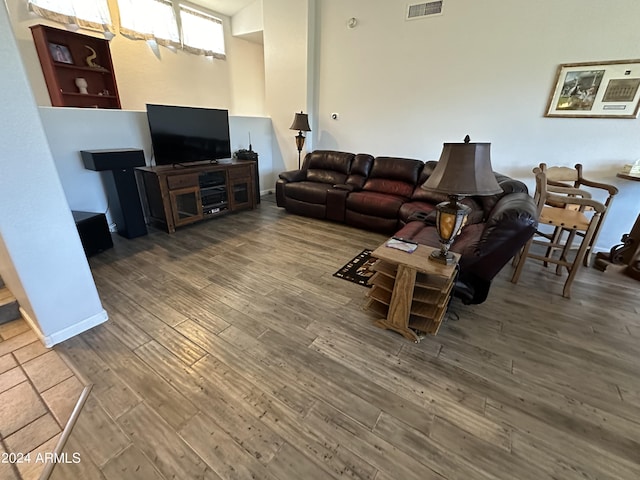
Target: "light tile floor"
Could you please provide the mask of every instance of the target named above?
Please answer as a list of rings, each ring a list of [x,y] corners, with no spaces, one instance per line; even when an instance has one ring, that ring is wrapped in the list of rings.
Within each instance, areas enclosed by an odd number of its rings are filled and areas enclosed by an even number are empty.
[[[53,452],[61,434],[82,392],[83,384],[56,351],[45,348],[23,318],[0,326],[0,480],[33,480],[38,479],[44,467],[43,456],[38,454]]]

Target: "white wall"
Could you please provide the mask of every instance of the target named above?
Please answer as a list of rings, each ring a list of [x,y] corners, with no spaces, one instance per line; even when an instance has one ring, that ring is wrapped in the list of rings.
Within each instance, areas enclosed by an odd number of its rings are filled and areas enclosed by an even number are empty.
[[[231,102],[229,110],[232,115],[243,116],[269,116],[266,109],[265,98],[264,57],[262,45],[233,37],[229,43],[234,44],[233,57],[227,57],[230,65],[230,90]]]
[[[80,150],[131,148],[142,149],[149,162],[152,154],[150,135],[145,112],[99,109],[40,107],[39,112],[52,154],[70,209],[91,212],[106,213],[109,224],[113,224],[114,218],[109,207],[114,206],[114,200],[108,198],[105,177],[108,173],[97,172],[85,169],[80,154]]]
[[[245,35],[264,31],[263,12],[263,0],[256,0],[232,16],[231,20],[232,34],[235,35]]]
[[[109,174],[85,169],[80,154],[81,150],[130,148],[143,149],[147,163],[151,165],[152,153],[151,140],[145,111],[40,107],[39,112],[54,160],[70,209],[75,210],[106,213],[109,224],[113,223],[114,217],[110,207],[118,208],[113,198],[109,198],[104,176]],[[230,121],[230,131],[232,152],[241,148],[248,149],[250,132],[253,150],[259,153],[260,184],[264,194],[272,189],[278,172],[274,171],[270,155],[272,136],[271,122],[269,118],[231,116]]]
[[[264,42],[266,109],[273,122],[274,134],[274,150],[272,154],[274,163],[281,171],[297,168],[298,162],[298,152],[295,145],[296,132],[289,129],[296,113],[301,111],[308,112],[310,108],[309,99],[309,82],[308,71],[310,44],[308,22],[312,11],[309,6],[312,0],[270,0],[263,3],[264,27]],[[302,153],[302,159],[309,147],[308,143]],[[315,130],[314,124],[310,129]]]
[[[270,118],[231,116],[229,119],[232,151],[249,148],[249,133],[251,139],[252,149],[259,154],[258,162],[259,166],[259,178],[261,194],[273,193],[275,189],[275,184],[278,175],[282,170],[279,165],[274,164],[272,155],[274,139],[273,138],[273,126]]]
[[[589,176],[601,181],[617,184],[622,191],[613,205],[599,241],[599,248],[605,250],[618,243],[622,234],[629,231],[640,209],[640,186],[614,177],[623,165],[640,157],[639,120],[547,118],[543,117],[558,65],[564,63],[638,58],[640,3],[635,0],[617,0],[614,7],[599,0],[540,0],[536,2],[510,2],[499,0],[445,0],[443,15],[414,21],[404,21],[406,3],[380,0],[321,0],[317,17],[319,62],[316,138],[315,147],[426,159],[438,159],[443,142],[460,141],[469,133],[473,141],[492,141],[493,169],[525,180],[533,186],[531,169],[539,163],[572,165],[581,162]],[[356,28],[348,29],[345,22],[355,16],[359,22]],[[331,112],[341,113],[338,121],[330,120]]]
[[[261,45],[231,36],[230,19],[219,14],[224,26],[227,60],[214,60],[180,51],[174,52],[164,47],[158,47],[155,53],[144,41],[127,39],[118,33],[109,43],[123,109],[144,110],[146,103],[159,103],[229,109],[232,114],[257,116],[265,116],[264,83],[264,61]],[[23,0],[6,0],[19,48],[27,69],[29,79],[38,105],[45,106],[51,105],[29,27],[34,24],[43,23],[59,28],[63,26],[30,14],[27,9],[27,2]],[[96,32],[81,31],[86,34],[99,36]],[[118,17],[114,17],[113,21],[117,28]],[[110,5],[115,5],[117,0],[109,0]]]
[[[0,272],[18,300],[27,318],[47,345],[52,345],[106,320],[107,316],[100,302],[87,261],[52,158],[23,65],[17,50],[5,4],[0,5],[0,63],[5,73],[0,78],[0,114],[4,120],[0,135],[0,143],[2,147],[0,185]]]

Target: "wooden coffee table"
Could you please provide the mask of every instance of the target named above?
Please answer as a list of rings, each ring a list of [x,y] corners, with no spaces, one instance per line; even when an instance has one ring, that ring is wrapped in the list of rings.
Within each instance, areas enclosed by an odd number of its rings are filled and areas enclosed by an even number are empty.
[[[366,308],[385,317],[375,322],[379,327],[396,331],[416,343],[421,339],[419,332],[435,335],[438,330],[446,312],[452,289],[457,273],[457,264],[445,265],[429,260],[429,255],[436,249],[420,244],[417,249],[411,253],[388,247],[383,244],[370,254],[378,260],[372,268],[376,272],[369,282],[373,286],[368,295],[369,299]],[[458,261],[460,255],[455,254]]]

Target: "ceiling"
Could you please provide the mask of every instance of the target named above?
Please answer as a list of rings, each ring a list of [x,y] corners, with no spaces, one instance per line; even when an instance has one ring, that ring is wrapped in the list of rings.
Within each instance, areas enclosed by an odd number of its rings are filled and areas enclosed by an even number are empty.
[[[218,13],[222,15],[231,16],[257,0],[189,0],[193,3],[209,9],[214,12]]]

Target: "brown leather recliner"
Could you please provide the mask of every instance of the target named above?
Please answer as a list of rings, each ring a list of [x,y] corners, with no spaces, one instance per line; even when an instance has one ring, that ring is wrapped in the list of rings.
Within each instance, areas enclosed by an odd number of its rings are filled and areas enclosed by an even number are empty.
[[[492,280],[509,261],[522,247],[535,232],[537,225],[537,214],[533,200],[527,192],[526,185],[503,176],[496,176],[506,178],[502,183],[513,183],[518,190],[500,195],[495,202],[489,201],[493,206],[482,222],[470,222],[461,230],[451,247],[451,251],[461,254],[459,265],[459,275],[455,283],[454,295],[467,304],[481,304],[487,297]],[[435,212],[428,215],[414,215],[405,226],[396,232],[395,236],[421,244],[439,248],[439,239],[435,225]],[[472,212],[469,218],[478,217],[478,211]]]
[[[368,154],[355,154],[342,152],[317,150],[306,155],[304,162],[300,170],[289,171],[281,173],[276,184],[276,201],[278,206],[286,208],[290,212],[311,217],[342,222],[345,220],[345,204],[348,194],[353,191],[362,189],[369,175],[374,158]]]
[[[411,197],[425,162],[419,160],[388,157],[375,157],[368,177],[361,190],[350,193],[346,200],[345,223],[357,227],[387,233],[392,233],[397,229],[400,209]]]
[[[351,170],[351,164],[356,155],[351,153],[332,151],[315,151],[306,155],[302,169],[281,173],[279,178],[283,181],[276,184],[276,201],[278,206],[284,207],[290,212],[311,217],[323,219],[327,218],[327,200],[328,192],[332,190],[334,185],[345,185]]]

